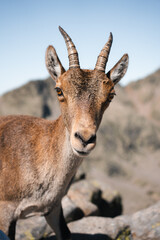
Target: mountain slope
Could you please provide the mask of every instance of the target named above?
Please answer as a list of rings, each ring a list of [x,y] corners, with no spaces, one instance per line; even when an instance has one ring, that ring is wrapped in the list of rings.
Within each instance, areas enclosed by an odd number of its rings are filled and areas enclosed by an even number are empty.
[[[26,84],[21,87],[7,93],[0,97],[0,115],[16,114],[20,114],[31,115],[39,117],[43,117],[45,118],[51,116],[55,118],[59,115],[59,109],[57,103],[57,98],[55,93],[54,92],[54,84],[53,80],[50,79],[52,78],[47,78],[49,79],[43,80],[32,81]]]

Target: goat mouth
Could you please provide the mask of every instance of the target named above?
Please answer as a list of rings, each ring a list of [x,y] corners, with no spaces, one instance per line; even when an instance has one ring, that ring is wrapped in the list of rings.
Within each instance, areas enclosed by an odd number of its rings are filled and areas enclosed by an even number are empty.
[[[83,151],[78,151],[78,150],[74,148],[75,149],[73,149],[76,154],[80,156],[85,156],[89,155],[90,151],[87,152]]]

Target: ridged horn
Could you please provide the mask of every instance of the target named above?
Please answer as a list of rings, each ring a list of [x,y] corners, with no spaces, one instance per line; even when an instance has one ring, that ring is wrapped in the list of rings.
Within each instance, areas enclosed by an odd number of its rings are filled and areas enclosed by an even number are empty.
[[[79,60],[78,55],[78,53],[74,44],[72,41],[72,40],[68,34],[64,31],[64,29],[59,26],[59,29],[61,33],[64,38],[67,48],[68,52],[69,64],[69,68],[80,68]]]
[[[98,70],[105,72],[105,70],[108,59],[111,47],[113,39],[112,33],[111,32],[109,38],[107,42],[101,51],[97,59],[97,60],[96,64],[95,69]]]

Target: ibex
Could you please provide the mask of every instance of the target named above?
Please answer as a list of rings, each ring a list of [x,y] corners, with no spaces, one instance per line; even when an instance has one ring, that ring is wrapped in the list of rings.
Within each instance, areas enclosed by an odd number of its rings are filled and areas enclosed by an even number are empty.
[[[32,212],[39,212],[45,217],[47,222],[55,232],[58,240],[66,240],[71,239],[71,234],[65,222],[61,205],[61,199],[66,193],[79,165],[81,164],[83,157],[88,155],[94,148],[96,144],[96,134],[104,112],[109,105],[115,94],[114,86],[125,75],[128,65],[128,56],[126,53],[109,72],[105,75],[105,69],[112,43],[112,36],[111,32],[107,42],[99,54],[94,70],[84,70],[80,68],[78,54],[75,46],[72,40],[66,32],[60,26],[59,28],[61,33],[65,40],[68,52],[69,62],[69,68],[66,72],[62,65],[53,46],[48,47],[46,53],[46,66],[52,78],[56,83],[55,89],[57,93],[61,109],[61,115],[58,119],[54,121],[28,116],[4,116],[0,118],[0,229],[9,236],[11,240],[15,240],[16,219],[28,217]]]

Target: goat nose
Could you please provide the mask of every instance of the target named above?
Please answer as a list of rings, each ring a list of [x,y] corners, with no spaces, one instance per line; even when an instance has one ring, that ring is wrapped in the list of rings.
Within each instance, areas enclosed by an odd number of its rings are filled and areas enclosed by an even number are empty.
[[[79,139],[82,143],[84,147],[88,145],[89,144],[97,142],[96,141],[96,134],[92,134],[88,139],[84,139],[86,138],[84,137],[78,132],[75,133],[75,138]]]

